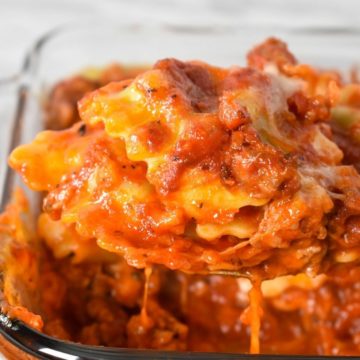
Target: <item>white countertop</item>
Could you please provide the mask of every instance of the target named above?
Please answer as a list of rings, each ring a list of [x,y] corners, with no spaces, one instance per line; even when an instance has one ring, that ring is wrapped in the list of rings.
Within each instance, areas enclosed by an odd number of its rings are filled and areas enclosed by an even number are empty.
[[[83,19],[101,17],[116,19],[120,22],[132,20],[139,21],[160,21],[170,23],[190,23],[194,22],[208,24],[253,24],[254,26],[271,25],[276,26],[285,25],[289,27],[306,26],[314,27],[331,26],[344,28],[354,26],[360,26],[360,1],[351,0],[244,0],[144,0],[0,0],[0,78],[18,72],[25,53],[38,37],[58,25]]]

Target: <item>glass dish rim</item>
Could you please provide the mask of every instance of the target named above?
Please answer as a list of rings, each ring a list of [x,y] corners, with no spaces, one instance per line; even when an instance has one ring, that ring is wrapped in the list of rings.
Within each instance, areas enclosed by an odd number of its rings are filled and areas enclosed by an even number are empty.
[[[87,345],[61,340],[42,333],[30,327],[18,319],[10,319],[7,315],[0,312],[0,335],[21,350],[40,359],[63,359],[67,360],[98,359],[112,360],[121,358],[128,359],[170,359],[179,360],[188,358],[202,360],[209,359],[263,359],[284,360],[289,359],[293,360],[360,359],[360,356],[332,356],[310,355],[277,355],[261,354],[257,355],[233,353],[208,353],[184,351],[164,351],[144,349],[117,348]],[[17,101],[15,114],[12,120],[9,146],[6,157],[13,148],[19,145],[27,98],[26,94],[29,90],[31,85],[31,75],[35,71],[38,59],[45,46],[55,38],[67,32],[72,31],[90,24],[90,20],[74,23],[70,23],[58,26],[46,32],[37,40],[26,54],[20,70],[17,74],[4,78],[0,78],[0,88],[15,84],[17,88]],[[253,30],[252,25],[205,25],[171,24],[164,22],[146,24],[131,22],[118,23],[112,22],[105,24],[100,21],[96,23],[95,27],[123,29],[150,29],[170,33],[196,33],[206,35],[230,31]],[[343,35],[350,36],[360,36],[360,27],[333,27],[329,26],[315,27],[298,27],[290,28],[283,26],[276,27],[272,26],[261,26],[261,30],[280,30],[287,34],[309,34],[316,33],[325,36]],[[4,176],[4,185],[0,195],[0,210],[4,209],[10,198],[14,183],[15,173],[7,166]]]
[[[232,23],[228,24],[202,24],[174,23],[163,21],[149,21],[145,26],[142,22],[130,21],[122,19],[123,22],[115,22],[112,18],[108,23],[108,19],[103,18],[104,22],[98,19],[94,23],[92,18],[77,22],[73,21],[67,22],[56,26],[45,32],[36,39],[25,54],[24,59],[21,64],[19,71],[13,73],[5,77],[0,77],[0,86],[5,86],[9,83],[20,82],[24,82],[24,77],[33,65],[34,59],[53,38],[68,31],[87,26],[91,24],[92,28],[97,27],[114,27],[115,24],[118,29],[149,29],[158,30],[170,33],[195,33],[210,34],[231,31],[238,32],[244,30],[253,30],[253,24],[236,24]],[[269,30],[269,33],[279,30],[289,34],[293,33],[300,34],[316,34],[326,36],[344,35],[349,36],[360,36],[360,24],[357,26],[335,25],[319,24],[308,26],[295,26],[291,28],[284,25],[269,25],[257,24],[257,30]]]

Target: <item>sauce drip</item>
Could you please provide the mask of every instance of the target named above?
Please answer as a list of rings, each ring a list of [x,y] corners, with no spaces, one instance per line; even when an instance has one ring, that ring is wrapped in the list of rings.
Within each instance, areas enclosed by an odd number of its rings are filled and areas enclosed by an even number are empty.
[[[145,278],[144,289],[142,306],[141,311],[141,320],[142,324],[145,328],[151,325],[151,320],[149,316],[148,315],[147,308],[149,292],[149,284],[152,273],[152,268],[151,266],[147,266],[144,271]]]
[[[248,293],[249,299],[249,306],[245,309],[240,318],[241,321],[246,325],[250,326],[250,347],[249,352],[252,354],[260,354],[260,329],[261,325],[262,309],[261,305],[262,301],[261,282],[257,280],[252,282],[252,287]]]
[[[185,314],[188,312],[188,293],[189,283],[188,278],[185,274],[181,274],[180,278],[179,276],[180,284],[180,304],[182,313]]]
[[[251,336],[250,345],[250,354],[260,354],[260,341],[259,341],[261,322],[262,311],[261,304],[262,299],[261,286],[261,282],[253,282],[253,286],[249,293],[249,297],[250,305],[249,303],[250,315]]]

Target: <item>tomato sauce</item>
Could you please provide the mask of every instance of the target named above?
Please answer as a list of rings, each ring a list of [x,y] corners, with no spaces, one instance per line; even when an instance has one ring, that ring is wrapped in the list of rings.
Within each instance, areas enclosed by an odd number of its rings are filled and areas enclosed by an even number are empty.
[[[359,289],[360,231],[360,185],[359,164],[360,84],[347,84],[335,71],[322,71],[298,62],[282,41],[271,38],[250,51],[246,67],[219,68],[199,61],[185,62],[174,59],[162,59],[150,69],[128,69],[115,65],[101,72],[73,77],[54,86],[46,106],[47,127],[61,131],[44,131],[30,144],[21,146],[13,151],[8,162],[31,189],[45,193],[37,231],[20,236],[20,215],[26,211],[21,201],[15,201],[0,218],[3,239],[15,238],[16,242],[10,245],[3,266],[9,285],[25,276],[15,272],[15,262],[23,269],[32,269],[30,283],[35,283],[39,295],[32,304],[19,302],[14,285],[4,288],[2,310],[55,337],[93,345],[176,350],[284,354],[360,355],[360,293]]]

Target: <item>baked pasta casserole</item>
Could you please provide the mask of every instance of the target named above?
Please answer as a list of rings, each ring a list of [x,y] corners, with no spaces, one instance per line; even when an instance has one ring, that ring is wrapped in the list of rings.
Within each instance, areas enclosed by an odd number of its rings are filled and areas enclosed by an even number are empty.
[[[58,83],[51,91],[45,109],[47,130],[38,134],[32,143],[20,146],[11,153],[9,163],[30,189],[39,192],[43,207],[34,228],[24,195],[18,190],[0,219],[3,276],[2,311],[52,336],[86,344],[121,347],[241,353],[360,355],[360,98],[360,84],[355,75],[346,78],[338,72],[299,63],[283,41],[271,38],[249,51],[246,66],[216,67],[200,61],[160,60],[150,68],[128,68],[114,64],[103,70],[76,76]]]

